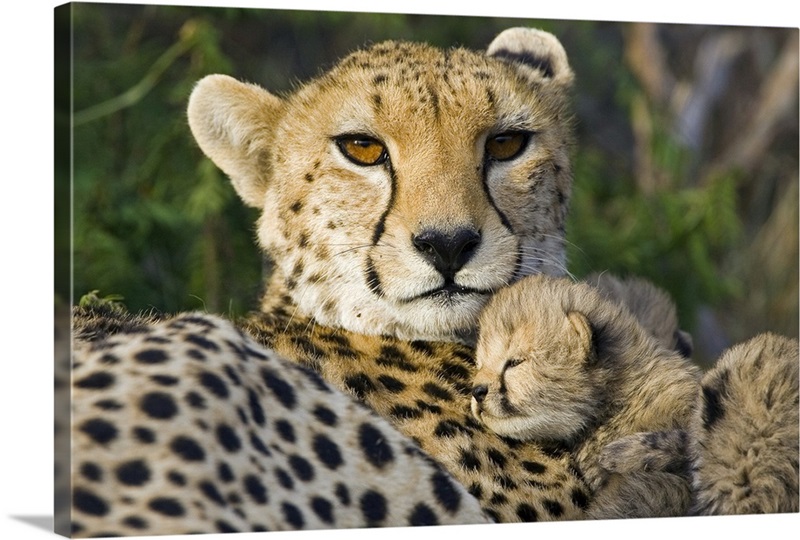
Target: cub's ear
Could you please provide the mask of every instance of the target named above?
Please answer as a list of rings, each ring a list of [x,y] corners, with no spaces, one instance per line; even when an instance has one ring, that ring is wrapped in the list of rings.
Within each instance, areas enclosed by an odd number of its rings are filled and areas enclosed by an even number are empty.
[[[199,81],[190,96],[187,110],[190,129],[201,149],[216,165],[230,177],[237,193],[247,205],[262,208],[266,187],[270,174],[267,156],[272,147],[273,128],[283,109],[283,101],[257,85],[243,83],[226,75],[209,75]]]
[[[567,55],[563,47],[557,38],[549,33],[538,29],[517,27],[508,29],[502,32],[492,41],[487,50],[487,55],[491,56],[514,65],[528,77],[535,81],[545,83],[554,83],[560,86],[571,86],[574,76],[568,62]]]
[[[572,311],[567,314],[567,324],[571,327],[572,333],[578,346],[583,352],[587,361],[593,361],[595,354],[593,343],[593,335],[591,326],[586,316],[576,311]]]

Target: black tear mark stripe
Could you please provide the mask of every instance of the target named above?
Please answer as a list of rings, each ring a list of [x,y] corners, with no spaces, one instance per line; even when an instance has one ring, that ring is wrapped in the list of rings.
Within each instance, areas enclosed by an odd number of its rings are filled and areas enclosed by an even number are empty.
[[[488,173],[489,161],[485,159],[481,172],[482,177],[481,179],[484,192],[486,195],[489,203],[498,215],[502,224],[512,235],[516,236],[515,232],[507,216],[500,210],[491,194],[488,183]]]
[[[372,246],[376,246],[385,232],[385,222],[387,217],[393,208],[396,196],[396,175],[391,163],[391,156],[386,162],[385,168],[389,175],[390,181],[390,196],[386,207],[375,226],[372,237]],[[383,291],[378,273],[371,258],[368,257],[365,269],[365,276],[368,289],[377,296],[383,296]]]
[[[374,229],[372,240],[372,246],[377,245],[385,230],[385,220],[392,209],[395,202],[396,194],[396,175],[391,162],[391,156],[390,159],[386,161],[386,169],[389,175],[390,181],[390,197],[386,208],[380,217]]]

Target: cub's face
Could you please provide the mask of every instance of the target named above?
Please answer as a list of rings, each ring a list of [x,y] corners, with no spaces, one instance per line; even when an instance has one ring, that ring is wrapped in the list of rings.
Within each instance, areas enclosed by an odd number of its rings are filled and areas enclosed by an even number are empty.
[[[477,364],[471,406],[473,416],[498,434],[522,440],[569,442],[593,416],[596,403],[594,382],[589,367],[592,344],[589,322],[582,314],[563,308],[569,299],[562,296],[561,289],[556,282],[544,276],[532,276],[498,293],[490,302],[480,317],[479,334],[476,356]]]
[[[257,238],[277,266],[266,298],[289,296],[300,314],[313,317],[320,323],[364,333],[390,334],[405,339],[468,340],[483,305],[494,291],[524,275],[541,272],[560,275],[564,270],[564,224],[571,183],[567,94],[572,77],[561,45],[551,35],[528,29],[513,29],[496,38],[486,54],[462,50],[445,51],[418,44],[386,42],[352,54],[326,74],[285,99],[223,76],[210,76],[199,83],[190,99],[189,122],[202,149],[230,176],[243,201],[262,210]]]

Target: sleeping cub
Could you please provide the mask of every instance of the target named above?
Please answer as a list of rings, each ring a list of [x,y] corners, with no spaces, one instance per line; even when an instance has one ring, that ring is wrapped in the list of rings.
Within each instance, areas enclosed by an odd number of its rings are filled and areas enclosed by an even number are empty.
[[[657,328],[643,328],[625,303],[630,297],[566,279],[538,275],[528,277],[496,294],[481,314],[477,350],[477,371],[472,392],[471,413],[490,429],[501,435],[520,440],[534,440],[545,446],[569,449],[590,484],[596,491],[620,481],[600,464],[600,455],[608,443],[627,436],[681,438],[691,418],[699,387],[699,369],[675,350],[674,344],[656,338]],[[668,455],[663,463],[641,464],[640,471],[649,472],[667,469],[676,461]],[[649,286],[638,282],[635,288],[639,299]],[[681,484],[677,489],[688,489],[688,485]]]

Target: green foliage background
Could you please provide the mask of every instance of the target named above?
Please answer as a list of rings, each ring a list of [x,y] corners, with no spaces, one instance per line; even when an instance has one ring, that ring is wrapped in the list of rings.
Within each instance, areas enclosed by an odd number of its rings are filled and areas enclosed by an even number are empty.
[[[578,143],[575,155],[575,186],[569,232],[571,272],[577,277],[600,270],[646,276],[669,290],[677,300],[684,324],[698,336],[710,331],[725,344],[766,328],[797,335],[797,115],[781,126],[783,145],[763,157],[765,164],[747,172],[731,166],[706,175],[700,171],[722,151],[717,146],[689,149],[673,132],[669,108],[651,98],[623,58],[631,25],[611,23],[193,7],[72,4],[70,18],[58,23],[72,25],[73,153],[73,288],[56,292],[75,301],[90,290],[121,296],[130,310],[153,309],[167,312],[195,309],[239,314],[255,306],[265,269],[254,242],[255,212],[241,204],[226,178],[199,152],[186,125],[185,104],[193,83],[208,73],[226,73],[276,91],[284,93],[333,64],[337,58],[366,43],[390,39],[424,40],[436,45],[484,48],[498,32],[510,26],[527,25],[550,30],[562,40],[577,76],[576,103]],[[764,275],[750,248],[775,214],[782,200],[791,196],[786,239],[773,248],[787,253],[780,279]],[[691,79],[691,65],[703,38],[726,29],[710,27],[664,27],[663,34],[675,75]],[[777,55],[782,41],[797,38],[796,30],[762,29],[755,36],[762,41],[762,63]],[[642,155],[659,179],[655,188],[641,186]],[[755,210],[752,197],[754,183],[771,185]],[[636,130],[643,117],[651,127],[643,144]],[[750,314],[749,294],[759,294],[759,313]],[[754,275],[769,280],[769,285],[745,281]],[[715,130],[720,119],[712,117],[707,130]],[[752,76],[752,68],[738,67]]]

